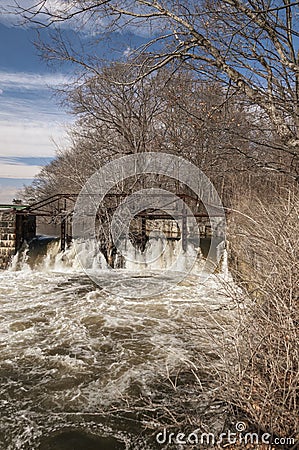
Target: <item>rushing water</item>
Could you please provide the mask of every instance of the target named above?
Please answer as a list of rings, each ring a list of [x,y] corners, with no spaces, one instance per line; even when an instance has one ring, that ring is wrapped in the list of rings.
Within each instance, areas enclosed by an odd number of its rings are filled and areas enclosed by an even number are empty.
[[[80,268],[79,264],[67,254],[58,254],[58,244],[53,243],[50,251],[37,261],[35,268],[25,252],[19,261],[15,258],[10,269],[1,272],[0,305],[1,322],[0,329],[1,394],[0,399],[0,450],[29,449],[51,450],[136,449],[157,449],[162,447],[153,438],[163,422],[173,426],[175,413],[194,415],[196,408],[204,408],[204,389],[213,380],[209,369],[220,363],[213,348],[223,337],[225,326],[232,314],[223,273],[213,274],[203,282],[197,267],[173,289],[159,296],[144,298],[128,298],[125,291],[118,289],[112,295],[93,283]],[[122,280],[131,278],[141,284],[153,274],[127,270],[109,270],[102,259],[97,259],[97,267],[101,272],[100,281],[123,287]]]

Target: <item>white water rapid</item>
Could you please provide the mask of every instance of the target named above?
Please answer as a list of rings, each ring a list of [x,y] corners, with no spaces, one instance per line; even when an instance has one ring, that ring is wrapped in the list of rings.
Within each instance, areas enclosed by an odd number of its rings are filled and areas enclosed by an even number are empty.
[[[13,260],[10,269],[0,272],[0,364],[0,450],[65,450],[160,449],[153,436],[162,423],[171,423],[171,416],[186,410],[193,414],[205,411],[207,403],[204,391],[212,382],[212,368],[220,363],[214,348],[222,342],[226,324],[232,315],[231,304],[226,292],[227,266],[202,281],[200,274],[203,262],[200,257],[190,274],[171,289],[158,296],[143,298],[128,298],[122,282],[132,279],[132,288],[150,279],[156,271],[160,273],[173,254],[164,252],[160,259],[154,258],[154,242],[146,255],[139,253],[134,256],[140,267],[130,261],[126,269],[109,269],[103,256],[87,245],[82,245],[80,259],[73,246],[64,253],[59,253],[59,242],[52,242],[43,257],[30,256],[27,250]],[[81,261],[85,259],[85,266],[98,272],[99,285],[94,284],[82,269]],[[112,293],[105,290],[108,282],[117,287]],[[155,261],[151,266],[145,265],[147,257]],[[174,242],[171,249],[174,255],[179,244]]]

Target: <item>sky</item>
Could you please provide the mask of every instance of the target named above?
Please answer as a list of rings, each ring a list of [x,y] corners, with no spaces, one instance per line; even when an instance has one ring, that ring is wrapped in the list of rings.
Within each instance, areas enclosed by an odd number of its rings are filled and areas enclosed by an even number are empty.
[[[57,146],[67,146],[67,130],[73,121],[73,117],[65,112],[57,103],[53,93],[53,88],[60,86],[70,78],[70,74],[52,70],[41,60],[33,43],[36,35],[34,30],[16,25],[14,18],[3,13],[2,3],[0,0],[0,204],[9,203],[18,196],[18,190],[22,187],[31,183],[42,167],[54,158]]]
[[[36,38],[36,31],[27,25],[21,24],[17,16],[6,12],[14,0],[0,0],[0,204],[11,203],[13,199],[19,196],[18,191],[25,185],[29,185],[38,174],[43,166],[50,162],[55,156],[58,147],[63,148],[67,147],[68,141],[67,131],[74,122],[75,118],[58,105],[53,89],[60,87],[72,79],[73,75],[71,66],[49,66],[40,57],[34,45]],[[141,27],[138,32],[128,29],[121,34],[115,33],[107,39],[100,39],[97,50],[97,56],[107,60],[125,58],[132,48],[137,47],[146,41],[147,30]],[[63,31],[74,46],[80,38],[80,46],[88,38],[94,35],[95,29],[85,30],[79,38],[75,25],[71,21]],[[40,31],[43,41],[49,40],[49,29],[45,28]],[[50,5],[61,8],[64,3],[60,0],[49,0]],[[32,0],[22,0],[22,6],[37,3]],[[97,37],[101,33],[97,29]]]

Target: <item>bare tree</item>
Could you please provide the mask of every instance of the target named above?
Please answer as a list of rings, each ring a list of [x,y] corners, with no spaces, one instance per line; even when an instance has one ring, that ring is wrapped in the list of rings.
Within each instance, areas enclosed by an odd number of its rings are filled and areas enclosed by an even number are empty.
[[[164,90],[165,82],[165,76],[156,76],[149,79],[142,79],[133,85],[127,85],[129,77],[127,64],[121,63],[114,63],[104,68],[98,74],[89,78],[74,89],[71,88],[66,98],[66,104],[71,106],[72,111],[79,119],[78,123],[96,134],[101,127],[107,133],[113,133],[114,144],[110,143],[109,156],[120,154],[138,153],[143,151],[154,150],[154,141],[157,134],[154,126],[165,107],[165,100],[158,93],[160,89]]]
[[[271,155],[267,162],[267,167],[280,171],[288,171],[294,178],[298,178],[299,126],[299,58],[297,49],[299,2],[266,0],[258,0],[254,2],[242,0],[226,0],[178,2],[173,0],[162,2],[155,0],[122,1],[112,0],[72,1],[55,8],[50,0],[42,0],[27,8],[18,5],[17,9],[24,19],[45,26],[52,26],[77,19],[80,27],[88,26],[95,30],[119,31],[127,27],[142,27],[149,35],[148,41],[142,48],[137,50],[135,63],[140,69],[139,78],[175,61],[184,62],[191,66],[197,73],[216,79],[245,95],[251,105],[266,114],[279,138],[280,149],[287,159],[287,164],[282,160],[280,165],[273,161]],[[84,58],[69,47],[63,37],[57,33],[54,46],[44,46],[45,55],[51,59],[60,59],[76,62],[89,71],[97,74],[99,60],[88,57]],[[141,62],[139,56],[141,52],[146,53]]]
[[[201,168],[212,180],[222,193],[229,190],[232,178],[244,178],[244,174],[250,169],[262,175],[261,161],[268,156],[264,146],[259,143],[265,140],[264,122],[260,120],[256,123],[256,114],[249,111],[243,97],[236,94],[228,98],[225,91],[219,83],[204,82],[195,78],[190,70],[174,70],[162,69],[148,78],[143,78],[134,84],[126,84],[131,66],[124,63],[114,63],[98,72],[100,73],[58,94],[65,98],[64,102],[71,111],[77,117],[77,121],[70,134],[72,144],[69,149],[60,151],[55,161],[44,168],[34,185],[37,195],[47,196],[64,191],[74,193],[79,192],[89,176],[98,168],[115,157],[145,151],[162,151],[181,155]],[[31,187],[26,191],[26,196],[34,197]],[[135,180],[135,188],[142,185],[141,180]],[[251,142],[254,134],[256,143]],[[268,145],[272,144],[269,137]]]

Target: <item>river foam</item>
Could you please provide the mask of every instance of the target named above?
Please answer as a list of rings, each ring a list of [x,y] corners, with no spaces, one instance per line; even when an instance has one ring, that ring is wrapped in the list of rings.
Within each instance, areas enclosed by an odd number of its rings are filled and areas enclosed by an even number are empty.
[[[226,292],[223,273],[213,274],[203,282],[196,268],[170,290],[159,296],[143,298],[130,298],[122,288],[123,280],[132,280],[132,286],[142,283],[143,272],[133,270],[110,270],[104,259],[97,256],[97,266],[91,256],[87,263],[101,272],[98,285],[94,284],[82,269],[71,248],[62,255],[59,251],[59,242],[52,242],[50,250],[34,268],[27,251],[20,262],[14,261],[10,270],[1,272],[0,303],[0,333],[1,391],[0,448],[9,450],[24,449],[68,449],[68,443],[76,434],[78,442],[84,441],[93,448],[107,448],[147,449],[156,448],[148,436],[140,436],[141,428],[155,430],[156,413],[164,409],[175,408],[181,397],[190,396],[189,401],[197,399],[202,387],[192,374],[193,369],[202,385],[210,383],[211,371],[208,367],[216,367],[219,362],[214,342],[222,343],[226,325],[230,320],[234,308]],[[105,289],[107,282],[118,287],[113,294]],[[206,399],[202,396],[198,406],[204,407]],[[103,439],[107,443],[100,447],[98,439]],[[94,254],[94,249],[88,248],[87,254]],[[147,270],[147,279],[153,274]]]

